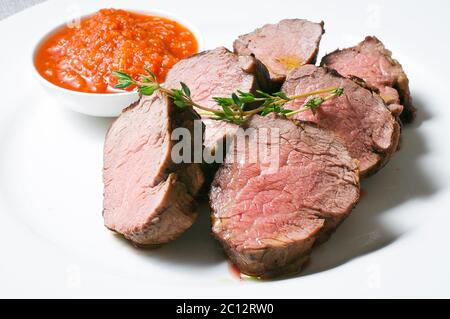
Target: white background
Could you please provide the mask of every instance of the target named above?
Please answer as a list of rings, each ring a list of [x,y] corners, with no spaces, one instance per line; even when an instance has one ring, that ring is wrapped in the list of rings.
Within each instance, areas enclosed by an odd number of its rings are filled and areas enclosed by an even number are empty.
[[[324,297],[450,297],[450,234],[449,141],[450,137],[449,56],[448,31],[450,27],[448,2],[444,1],[242,1],[60,1],[45,2],[0,22],[0,86],[1,90],[0,117],[0,297],[275,297],[307,298]],[[261,282],[235,280],[219,247],[209,234],[208,213],[206,209],[197,224],[177,241],[155,251],[138,250],[106,230],[102,223],[102,190],[101,175],[103,138],[111,120],[87,117],[67,110],[44,91],[33,77],[31,65],[31,52],[38,39],[53,27],[76,16],[95,11],[103,7],[142,9],[161,9],[180,15],[196,24],[204,35],[207,48],[223,45],[230,47],[235,37],[265,23],[296,17],[325,22],[326,33],[322,41],[320,56],[336,48],[354,45],[369,34],[377,35],[402,63],[410,78],[413,97],[419,110],[417,122],[403,131],[403,148],[383,171],[363,183],[364,195],[360,204],[329,241],[315,250],[310,264],[295,278]]]

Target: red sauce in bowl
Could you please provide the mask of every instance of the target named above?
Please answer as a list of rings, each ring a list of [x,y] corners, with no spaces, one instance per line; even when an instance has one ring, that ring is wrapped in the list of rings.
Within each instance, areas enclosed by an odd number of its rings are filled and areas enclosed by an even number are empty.
[[[198,52],[198,44],[192,32],[178,23],[166,18],[146,15],[115,9],[102,9],[93,15],[83,19],[77,27],[64,27],[58,30],[46,39],[37,50],[35,58],[35,63],[37,70],[45,79],[58,86],[75,91],[97,93],[112,93],[117,91],[114,87],[117,83],[117,79],[110,74],[115,70],[124,71],[137,79],[145,67],[152,71],[156,76],[158,81],[163,82],[168,71],[177,61]]]

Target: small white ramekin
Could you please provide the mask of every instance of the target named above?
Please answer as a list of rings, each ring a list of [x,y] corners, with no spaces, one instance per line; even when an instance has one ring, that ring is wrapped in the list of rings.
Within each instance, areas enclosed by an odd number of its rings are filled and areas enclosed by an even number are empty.
[[[59,25],[51,30],[38,41],[33,51],[32,58],[33,72],[37,79],[46,90],[59,101],[62,106],[77,112],[92,116],[103,117],[115,117],[119,115],[122,110],[137,100],[139,97],[137,92],[100,93],[92,93],[80,92],[60,87],[50,82],[40,75],[35,66],[35,59],[37,51],[45,40],[64,25]],[[197,27],[190,22],[171,13],[158,10],[130,10],[128,11],[144,14],[168,18],[179,23],[191,31],[197,40],[199,52],[203,50],[203,39]],[[91,15],[86,15],[81,18],[87,17]]]

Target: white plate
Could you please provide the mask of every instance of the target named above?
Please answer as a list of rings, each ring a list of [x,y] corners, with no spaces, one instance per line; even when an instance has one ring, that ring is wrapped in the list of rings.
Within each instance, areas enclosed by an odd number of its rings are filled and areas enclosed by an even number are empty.
[[[253,1],[76,1],[61,1],[46,2],[0,22],[0,86],[1,90],[0,121],[0,297],[290,297],[294,298],[335,297],[450,297],[450,147],[450,96],[448,92],[450,68],[447,32],[450,28],[447,3],[388,1],[365,3],[361,1],[281,1],[274,8],[273,2]],[[209,49],[223,44],[229,47],[235,37],[265,23],[288,17],[301,17],[317,21],[323,19],[327,30],[322,42],[321,55],[340,46],[353,45],[369,33],[377,35],[403,64],[410,78],[414,100],[419,109],[417,122],[403,130],[403,148],[382,172],[364,182],[364,196],[359,206],[328,242],[314,250],[311,263],[298,277],[267,282],[239,281],[233,277],[219,247],[209,235],[207,211],[193,228],[175,242],[155,251],[138,250],[106,230],[102,222],[102,184],[101,179],[103,139],[110,120],[88,117],[66,110],[43,91],[30,74],[31,45],[45,32],[71,17],[88,13],[103,7],[161,9],[186,17],[200,28]]]

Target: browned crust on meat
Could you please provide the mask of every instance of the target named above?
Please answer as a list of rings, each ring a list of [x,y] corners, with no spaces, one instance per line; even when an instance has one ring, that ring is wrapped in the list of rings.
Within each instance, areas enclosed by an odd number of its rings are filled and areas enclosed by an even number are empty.
[[[169,151],[168,162],[161,177],[161,181],[157,187],[165,188],[165,192],[163,197],[160,201],[160,205],[149,221],[139,227],[125,233],[117,233],[129,240],[137,247],[155,247],[173,240],[179,236],[194,223],[198,215],[196,211],[197,206],[196,197],[204,182],[204,177],[201,164],[195,163],[187,163],[175,164],[171,160]],[[174,106],[168,97],[161,97],[165,98],[168,104],[170,120],[169,128],[170,134],[178,127],[183,127],[188,129],[193,135],[193,121],[201,117],[191,108],[180,109]],[[122,113],[131,111],[139,105],[142,100],[138,100],[123,110]],[[175,142],[170,139],[169,146],[171,149]],[[115,232],[117,230],[106,227]],[[202,123],[202,128],[204,132],[204,126]],[[112,128],[113,123],[108,130]]]
[[[179,181],[176,173],[170,173],[166,180],[162,183],[165,188],[164,196],[161,201],[161,205],[158,209],[156,214],[152,218],[155,222],[150,221],[142,228],[137,228],[130,232],[124,233],[123,236],[133,242],[136,246],[141,247],[160,245],[166,243],[175,239],[183,233],[186,229],[190,228],[195,221],[198,215],[196,210],[197,204],[193,196],[190,195],[187,187],[183,182]],[[176,220],[176,224],[172,223]]]
[[[327,66],[329,59],[334,55],[345,52],[353,51],[360,52],[360,46],[367,42],[373,42],[381,49],[380,53],[381,52],[391,64],[392,66],[401,67],[402,73],[396,80],[393,87],[395,89],[399,92],[400,102],[404,107],[405,109],[400,116],[401,121],[404,123],[409,123],[413,122],[416,116],[417,109],[413,105],[411,96],[409,88],[409,81],[406,75],[400,62],[392,57],[392,52],[386,48],[382,42],[378,38],[374,36],[367,36],[364,40],[357,45],[358,46],[342,49],[338,49],[324,56],[321,61],[320,66]]]
[[[390,160],[394,154],[398,149],[400,141],[401,132],[401,128],[400,124],[393,114],[394,121],[393,125],[394,131],[391,137],[391,141],[389,149],[382,153],[377,152],[374,148],[375,152],[381,156],[381,160],[374,166],[369,170],[368,170],[361,176],[368,177],[376,173],[386,165]],[[377,93],[372,93],[381,99]]]
[[[401,127],[399,122],[395,116],[391,112],[392,118],[392,123],[394,130],[391,137],[390,147],[382,152],[372,147],[372,152],[377,154],[381,159],[374,165],[373,165],[368,169],[360,172],[360,177],[369,177],[377,172],[387,164],[392,157],[395,152],[397,151],[400,139]],[[363,80],[356,77],[352,77],[351,79],[347,79],[352,81],[363,89],[369,90],[375,98],[379,99],[382,104],[389,110],[388,106],[386,104],[380,96],[374,91],[370,87],[366,87],[365,83]],[[326,66],[321,66],[326,72],[335,77],[346,79],[346,77],[343,76],[334,69],[330,68]],[[311,74],[304,74],[304,75],[298,78],[298,79],[309,76]]]
[[[377,172],[387,164],[397,150],[400,142],[401,131],[401,127],[397,117],[391,112],[393,116],[393,125],[394,131],[391,137],[391,147],[382,153],[378,152],[374,148],[373,151],[380,155],[382,159],[374,166],[371,169],[364,172],[361,172],[361,176],[365,177],[369,177]],[[382,98],[380,97],[378,89],[374,87],[367,84],[364,80],[359,78],[355,76],[351,76],[350,79],[357,84],[363,88],[371,91],[373,95],[381,100],[388,110],[390,110]],[[335,70],[325,66],[321,66],[326,69],[330,73],[337,77],[345,78]]]
[[[300,272],[304,264],[309,258],[310,253],[315,241],[314,236],[300,245],[290,245],[283,247],[270,247],[263,249],[248,250],[241,252],[237,252],[235,248],[230,246],[227,242],[214,235],[214,236],[221,244],[226,254],[230,260],[243,274],[260,279],[269,279],[281,276],[288,276]]]
[[[256,70],[255,75],[257,79],[259,87],[268,92],[278,91],[285,80],[286,76],[281,75],[277,75],[277,77],[271,77],[268,69],[266,65],[259,60],[253,53],[250,53],[248,47],[249,43],[244,44],[241,39],[249,36],[258,31],[273,24],[266,24],[251,32],[241,35],[233,43],[233,53],[240,55],[248,55],[254,57],[256,61]],[[318,44],[313,52],[311,60],[304,61],[303,65],[308,64],[315,64],[317,60],[318,53],[320,48]],[[324,21],[317,22],[321,27],[322,33],[319,39],[319,45],[323,35],[325,32],[324,25]],[[302,20],[300,19],[286,19],[289,20]],[[240,45],[243,48],[239,48]]]
[[[294,242],[289,244],[277,246],[270,246],[259,249],[250,249],[239,251],[223,238],[219,233],[213,232],[213,236],[220,242],[226,254],[230,260],[243,274],[260,279],[270,279],[275,277],[292,275],[298,273],[309,259],[310,253],[313,247],[327,241],[339,225],[348,217],[350,213],[358,203],[360,198],[360,181],[358,178],[358,166],[354,160],[354,170],[356,177],[355,186],[358,191],[357,196],[351,207],[337,217],[327,214],[323,214],[317,217],[323,222],[323,226],[314,233],[307,239],[300,242]],[[319,128],[318,124],[302,121],[292,120],[301,130],[308,126]],[[215,217],[215,210],[210,199],[211,215],[211,222],[213,224],[225,222],[221,219]],[[346,144],[337,136],[334,138],[343,145]],[[216,180],[212,182],[215,184]]]
[[[401,127],[396,117],[391,112],[392,116],[393,124],[394,131],[391,136],[391,140],[389,148],[383,152],[380,152],[375,149],[372,150],[379,155],[381,159],[373,166],[368,170],[361,172],[361,177],[367,177],[371,176],[376,173],[387,164],[392,157],[395,152],[397,151],[400,139]],[[368,90],[372,92],[372,95],[379,99],[385,106],[389,110],[388,106],[386,104],[377,92],[379,90],[367,85],[365,81],[356,77],[353,77],[350,79],[363,88]],[[336,70],[326,67],[324,67],[332,74],[336,76],[343,77]],[[355,81],[356,78],[362,81]]]

